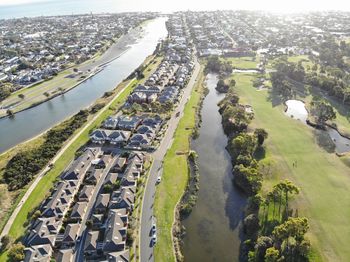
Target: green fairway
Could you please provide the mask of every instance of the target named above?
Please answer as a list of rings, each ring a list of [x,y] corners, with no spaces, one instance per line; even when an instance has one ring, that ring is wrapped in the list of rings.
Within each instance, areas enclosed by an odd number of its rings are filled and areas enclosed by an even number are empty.
[[[265,179],[264,187],[269,188],[278,179],[287,178],[293,180],[301,189],[301,195],[295,204],[298,209],[300,215],[304,215],[309,218],[311,227],[310,238],[315,249],[320,255],[312,260],[317,261],[321,260],[330,261],[350,261],[350,249],[346,246],[350,238],[350,223],[349,219],[350,213],[350,183],[349,168],[334,154],[328,153],[317,144],[313,129],[284,115],[284,106],[280,105],[273,107],[268,98],[268,91],[258,91],[251,85],[252,75],[240,74],[234,77],[237,82],[235,89],[241,98],[241,102],[250,104],[254,108],[255,118],[251,126],[267,129],[269,136],[266,142],[267,154],[262,163],[266,164],[271,163],[272,177]],[[297,161],[297,168],[293,167],[292,162]]]
[[[258,57],[231,57],[229,58],[223,58],[223,60],[231,62],[234,68],[241,69],[256,69],[259,59]]]
[[[197,81],[197,85],[192,92],[190,100],[185,106],[184,115],[181,119],[175,133],[173,143],[171,147],[168,151],[164,159],[162,181],[157,187],[154,208],[155,215],[157,219],[157,227],[159,228],[157,245],[155,247],[155,261],[175,261],[171,232],[174,221],[174,211],[186,188],[189,176],[189,170],[187,164],[187,157],[190,146],[190,140],[196,121],[196,109],[200,100],[202,92],[202,81]]]

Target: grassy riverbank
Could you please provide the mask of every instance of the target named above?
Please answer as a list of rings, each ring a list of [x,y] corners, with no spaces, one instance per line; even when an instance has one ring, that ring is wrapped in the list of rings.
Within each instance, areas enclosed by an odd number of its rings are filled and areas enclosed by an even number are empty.
[[[255,118],[252,123],[252,127],[264,128],[269,133],[269,137],[266,141],[266,156],[261,162],[271,170],[269,177],[264,180],[264,189],[269,188],[281,179],[287,178],[295,182],[301,189],[301,195],[294,205],[299,210],[299,215],[308,217],[310,221],[310,238],[315,251],[312,261],[350,261],[350,253],[345,244],[350,238],[350,223],[348,217],[350,213],[349,196],[350,185],[349,168],[334,153],[328,153],[318,145],[313,129],[296,120],[291,119],[284,115],[284,105],[278,105],[273,107],[267,90],[257,91],[252,85],[253,75],[245,74],[237,74],[233,77],[237,83],[235,89],[242,101],[240,102],[249,104],[253,107]],[[294,160],[298,163],[297,167],[293,167]]]
[[[186,188],[189,177],[189,169],[187,163],[187,159],[190,148],[190,139],[196,124],[196,112],[203,93],[203,87],[204,75],[202,70],[200,76],[192,92],[190,99],[186,105],[184,110],[184,114],[180,121],[175,133],[173,142],[164,159],[162,181],[157,188],[154,206],[155,215],[157,219],[158,235],[158,240],[154,251],[155,261],[175,261],[173,246],[172,231],[175,217],[174,216],[174,211]]]

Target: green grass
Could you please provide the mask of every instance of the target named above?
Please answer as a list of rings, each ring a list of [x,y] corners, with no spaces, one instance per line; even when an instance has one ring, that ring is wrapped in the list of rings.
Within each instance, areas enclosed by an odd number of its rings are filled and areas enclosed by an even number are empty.
[[[187,164],[187,154],[190,148],[190,140],[196,121],[196,109],[202,96],[202,86],[201,81],[197,81],[198,86],[193,89],[190,100],[186,105],[184,111],[184,115],[181,119],[174,135],[173,143],[171,147],[168,151],[164,159],[162,181],[157,187],[154,208],[155,215],[157,219],[158,235],[157,245],[155,247],[155,261],[175,261],[172,238],[171,237],[172,226],[174,222],[174,211],[178,202],[181,198],[187,185],[189,177],[189,172]]]
[[[258,59],[260,58],[252,57],[232,57],[230,58],[224,58],[223,60],[231,62],[234,68],[241,69],[256,69],[258,63]]]
[[[317,144],[313,129],[296,120],[291,119],[283,114],[284,106],[280,105],[273,107],[268,98],[268,91],[256,91],[251,84],[252,75],[240,74],[234,77],[237,82],[235,89],[241,98],[242,102],[251,104],[256,115],[251,127],[265,128],[269,134],[266,144],[267,151],[266,156],[262,163],[266,164],[270,163],[272,172],[270,179],[265,179],[264,186],[265,190],[280,179],[288,178],[295,182],[301,189],[301,195],[296,198],[295,205],[298,209],[300,215],[308,217],[311,225],[309,236],[315,251],[312,261],[350,261],[350,249],[346,246],[350,239],[350,193],[350,182],[349,169],[344,162],[334,154],[328,153]],[[292,162],[297,161],[298,167],[293,169]]]

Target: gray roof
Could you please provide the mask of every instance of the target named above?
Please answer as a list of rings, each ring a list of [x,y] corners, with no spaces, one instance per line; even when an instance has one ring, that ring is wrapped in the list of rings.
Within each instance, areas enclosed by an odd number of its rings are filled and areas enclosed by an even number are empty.
[[[24,252],[25,254],[24,262],[47,262],[45,261],[49,262],[52,252],[52,248],[50,245],[46,244],[47,245],[38,245],[25,248]]]
[[[72,242],[76,241],[77,236],[80,226],[80,224],[68,224],[65,230],[65,231],[62,242]]]

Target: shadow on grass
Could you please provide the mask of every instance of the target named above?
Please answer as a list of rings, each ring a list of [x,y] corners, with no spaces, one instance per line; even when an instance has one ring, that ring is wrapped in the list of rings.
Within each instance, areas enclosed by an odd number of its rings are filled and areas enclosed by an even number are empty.
[[[328,133],[322,130],[315,130],[314,128],[313,133],[315,138],[318,145],[319,146],[329,153],[334,153],[336,148],[334,143]]]
[[[253,157],[257,160],[259,161],[260,160],[264,159],[266,155],[266,151],[264,147],[262,146],[258,146],[254,153]]]

